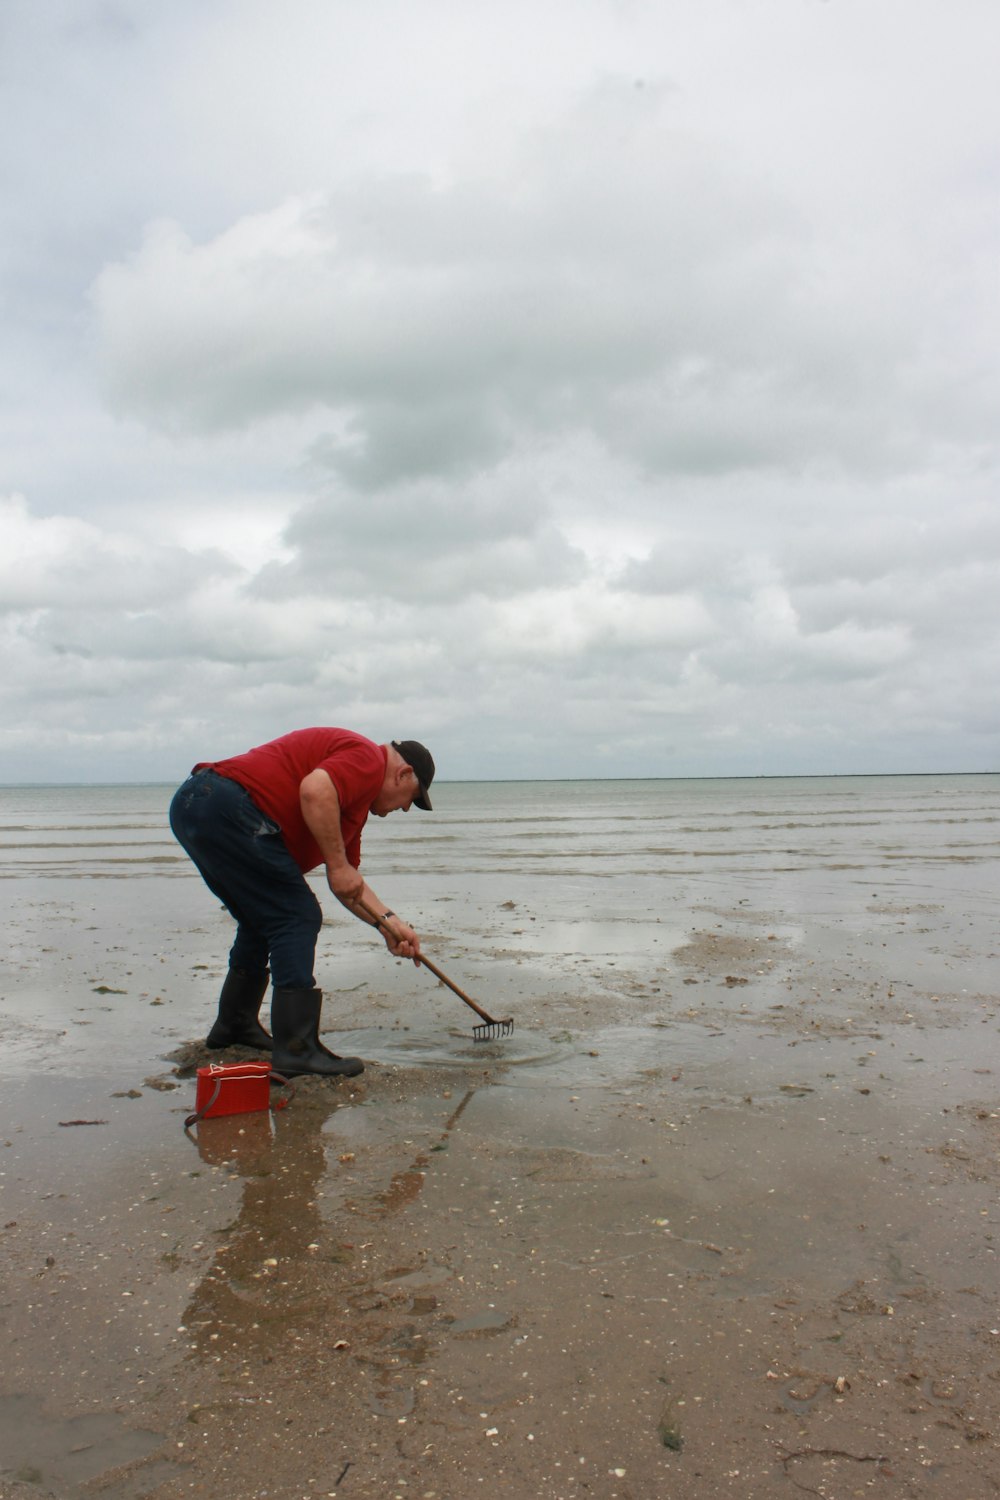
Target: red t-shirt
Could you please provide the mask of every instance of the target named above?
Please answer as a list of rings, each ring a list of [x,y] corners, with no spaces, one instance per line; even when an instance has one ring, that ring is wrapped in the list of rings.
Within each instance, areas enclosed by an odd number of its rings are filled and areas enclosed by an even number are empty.
[[[246,788],[258,807],[279,826],[291,856],[305,873],[322,862],[321,852],[301,813],[300,783],[315,768],[328,772],[340,802],[341,827],[348,861],[357,868],[361,857],[361,833],[384,779],[387,762],[386,750],[365,737],[344,729],[319,727],[294,731],[246,753],[217,762],[199,764],[194,770],[210,769]]]

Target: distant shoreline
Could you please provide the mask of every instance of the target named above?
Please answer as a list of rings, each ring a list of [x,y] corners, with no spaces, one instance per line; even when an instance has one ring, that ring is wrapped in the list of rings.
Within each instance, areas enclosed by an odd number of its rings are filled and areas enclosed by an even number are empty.
[[[998,768],[981,770],[936,771],[808,772],[658,776],[651,775],[613,776],[459,778],[437,778],[438,786],[590,784],[743,782],[811,780],[933,779],[1000,776]],[[179,782],[172,780],[115,780],[96,781],[38,781],[0,782],[0,791],[93,789],[119,787],[134,789],[174,788]]]

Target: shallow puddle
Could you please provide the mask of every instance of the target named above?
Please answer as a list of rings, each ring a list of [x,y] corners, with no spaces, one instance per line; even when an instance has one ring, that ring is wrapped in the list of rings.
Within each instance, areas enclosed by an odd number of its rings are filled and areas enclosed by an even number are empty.
[[[687,934],[684,928],[659,922],[651,923],[624,917],[620,919],[571,921],[565,920],[530,921],[523,926],[505,930],[504,946],[538,953],[559,955],[568,958],[578,955],[642,954],[657,952],[666,958],[671,951],[686,941]]]
[[[24,1484],[38,1486],[41,1494],[51,1494],[54,1486],[81,1485],[114,1468],[145,1458],[163,1444],[162,1435],[129,1427],[119,1416],[102,1411],[62,1419],[47,1412],[43,1398],[19,1394],[0,1396],[0,1474]]]

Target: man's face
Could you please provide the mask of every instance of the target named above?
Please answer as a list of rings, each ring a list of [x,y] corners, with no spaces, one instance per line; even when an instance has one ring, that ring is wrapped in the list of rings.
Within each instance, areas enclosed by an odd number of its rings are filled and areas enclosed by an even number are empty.
[[[378,796],[372,806],[372,810],[378,817],[384,817],[394,811],[408,812],[419,792],[419,783],[416,775],[410,767],[402,766],[388,776]]]

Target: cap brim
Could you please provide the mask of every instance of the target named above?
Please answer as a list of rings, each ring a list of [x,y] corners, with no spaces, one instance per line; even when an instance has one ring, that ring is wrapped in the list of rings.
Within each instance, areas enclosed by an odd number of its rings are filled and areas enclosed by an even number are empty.
[[[426,790],[421,785],[420,793],[414,800],[412,805],[424,811],[432,811],[432,803]]]

